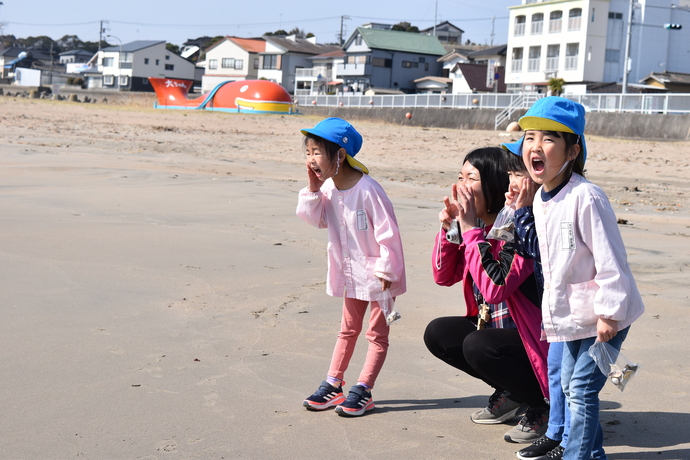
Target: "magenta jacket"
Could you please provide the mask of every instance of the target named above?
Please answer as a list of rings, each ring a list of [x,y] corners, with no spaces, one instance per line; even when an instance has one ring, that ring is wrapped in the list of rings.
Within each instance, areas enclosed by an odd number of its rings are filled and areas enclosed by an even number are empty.
[[[488,304],[496,304],[505,301],[516,325],[538,381],[545,397],[549,398],[547,362],[548,342],[541,340],[541,310],[525,295],[531,289],[535,295],[536,284],[530,276],[533,272],[533,261],[522,257],[515,253],[511,244],[496,240],[486,240],[484,231],[489,231],[490,227],[485,229],[475,228],[462,234],[464,241],[459,245],[446,241],[444,230],[440,231],[436,238],[433,255],[432,267],[435,283],[444,286],[450,286],[463,281],[463,291],[467,311],[466,316],[477,316],[478,309],[471,282],[464,283],[469,273]]]

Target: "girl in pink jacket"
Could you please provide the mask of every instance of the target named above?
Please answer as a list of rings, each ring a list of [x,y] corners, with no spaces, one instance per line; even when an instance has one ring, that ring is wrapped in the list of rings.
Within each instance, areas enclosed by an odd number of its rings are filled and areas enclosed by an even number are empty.
[[[375,408],[371,391],[384,362],[388,347],[389,326],[379,303],[385,299],[403,294],[406,290],[406,282],[402,244],[392,204],[379,184],[369,176],[367,168],[354,158],[361,148],[362,138],[352,125],[340,118],[327,118],[313,128],[300,131],[305,135],[306,165],[309,185],[299,192],[297,216],[318,228],[328,228],[328,258],[327,293],[332,296],[344,297],[341,326],[326,379],[314,394],[304,400],[303,405],[309,410],[323,410],[336,405],[336,413],[345,416],[359,416]],[[343,395],[344,375],[354,350],[366,310],[371,303],[371,310],[368,330],[366,334],[369,344],[364,366],[355,385],[351,387],[347,398]]]
[[[485,238],[503,205],[509,181],[506,169],[506,154],[501,148],[483,148],[471,152],[465,157],[458,181],[452,188],[452,199],[444,197],[444,207],[439,216],[442,227],[435,241],[432,269],[436,283],[445,287],[460,283],[467,311],[465,316],[440,317],[430,322],[424,334],[425,344],[434,356],[474,377],[482,380],[495,389],[487,407],[472,414],[471,421],[480,424],[505,423],[517,416],[522,416],[517,426],[505,433],[504,438],[507,442],[530,443],[542,436],[547,427],[548,406],[544,399],[548,397],[547,370],[546,359],[549,344],[541,340],[541,315],[538,305],[537,287],[533,274],[534,264],[517,254],[510,243]],[[482,229],[478,224],[478,218],[485,225]],[[482,307],[487,310],[481,315]]]

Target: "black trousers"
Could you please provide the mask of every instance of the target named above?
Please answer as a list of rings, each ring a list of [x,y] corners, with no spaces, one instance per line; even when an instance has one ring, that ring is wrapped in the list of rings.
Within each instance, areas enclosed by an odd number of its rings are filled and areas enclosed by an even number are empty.
[[[430,322],[425,330],[424,339],[426,346],[433,355],[450,365],[474,377],[482,380],[497,390],[508,390],[511,394],[511,399],[534,408],[541,408],[545,406],[544,397],[526,352],[518,331],[514,329],[487,329],[477,330],[475,324],[466,317],[439,317]]]

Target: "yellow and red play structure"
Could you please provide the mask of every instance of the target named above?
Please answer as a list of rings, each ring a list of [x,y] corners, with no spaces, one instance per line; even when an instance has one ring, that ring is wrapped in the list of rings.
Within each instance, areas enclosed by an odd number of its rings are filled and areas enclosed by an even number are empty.
[[[158,101],[154,104],[155,108],[179,109],[188,110],[207,110],[246,113],[279,113],[288,114],[295,113],[293,101],[289,93],[280,85],[267,80],[248,80],[223,82],[215,87],[211,92],[194,99],[188,99],[188,94],[193,82],[189,80],[150,77],[149,81],[152,85],[156,93]]]

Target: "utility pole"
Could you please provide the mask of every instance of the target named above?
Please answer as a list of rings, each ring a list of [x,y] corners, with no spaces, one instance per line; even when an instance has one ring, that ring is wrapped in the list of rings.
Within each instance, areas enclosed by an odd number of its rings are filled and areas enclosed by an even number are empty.
[[[634,0],[630,0],[628,15],[626,44],[624,60],[624,68],[622,88],[622,94],[626,94],[627,90],[628,80],[630,68],[630,54],[632,31],[634,9],[633,4]]]
[[[104,23],[108,23],[110,22],[106,20],[102,20],[100,21],[99,36],[98,51],[102,50],[101,49],[101,44],[103,40],[103,34],[105,31],[105,30],[103,26]]]
[[[437,18],[437,14],[438,0],[436,0],[435,3],[434,23],[433,30],[433,35],[436,36],[436,30]]]
[[[495,16],[496,15],[492,16],[492,30],[490,36],[491,38],[490,45],[493,46],[494,34],[495,36],[494,30],[495,20]]]
[[[339,39],[339,45],[342,47],[344,43],[344,36],[343,38],[344,30],[344,20],[348,20],[351,18],[350,17],[346,15],[342,15],[341,18],[340,32]]]

